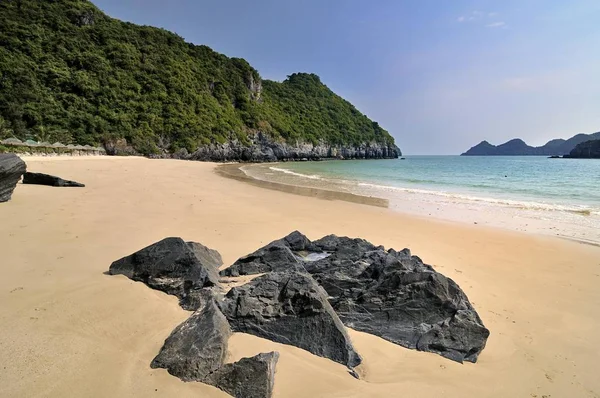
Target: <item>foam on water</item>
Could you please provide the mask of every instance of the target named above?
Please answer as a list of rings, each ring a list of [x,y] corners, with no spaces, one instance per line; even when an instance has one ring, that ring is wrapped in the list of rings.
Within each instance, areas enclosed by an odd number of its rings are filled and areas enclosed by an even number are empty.
[[[270,170],[280,172],[286,174],[292,175],[304,178],[313,179],[322,179],[322,177],[318,175],[308,175],[300,173],[295,172],[287,169],[276,167],[269,167]]]
[[[404,212],[456,221],[468,221],[505,227],[519,230],[540,232],[593,242],[600,242],[600,190],[597,185],[600,180],[600,162],[571,160],[551,160],[540,157],[433,157],[407,157],[407,161],[345,161],[303,162],[272,165],[254,165],[242,167],[247,175],[257,179],[351,193],[388,199],[391,208]]]

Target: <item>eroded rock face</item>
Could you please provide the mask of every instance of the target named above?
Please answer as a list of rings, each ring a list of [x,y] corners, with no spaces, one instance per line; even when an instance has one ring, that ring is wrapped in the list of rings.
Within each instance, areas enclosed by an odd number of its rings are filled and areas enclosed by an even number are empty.
[[[342,323],[327,300],[327,296],[310,275],[296,272],[272,272],[255,279],[243,286],[235,287],[228,292],[222,305],[223,312],[229,321],[234,331],[252,334],[277,342],[296,346],[317,355],[328,358],[352,368],[360,364],[361,358],[355,351]]]
[[[172,237],[164,239],[139,251],[114,262],[110,265],[109,273],[113,275],[122,274],[133,280],[142,282],[150,287],[178,297],[181,305],[184,309],[195,310],[201,307],[205,303],[203,288],[218,288],[218,267],[223,263],[220,254],[216,251],[194,242],[186,242],[179,238]]]
[[[23,179],[23,184],[44,185],[56,187],[85,187],[85,185],[74,181],[65,180],[59,177],[46,174],[38,173],[26,172]]]
[[[289,236],[273,243],[280,247],[287,247],[295,256],[295,261],[289,261],[289,268],[294,270],[301,266],[326,290],[331,305],[345,325],[354,329],[376,335],[404,347],[437,353],[458,362],[467,361],[475,362],[485,345],[489,333],[464,293],[454,281],[436,272],[407,249],[398,252],[392,249],[387,251],[381,246],[376,246],[362,239],[354,239],[332,235],[313,242],[299,236],[297,231]],[[272,251],[268,257],[259,248],[252,259],[253,269],[267,270],[274,263],[278,270],[284,270],[288,255],[284,258],[273,258]],[[251,269],[242,267],[237,261],[231,273],[250,273]],[[303,249],[295,251],[289,241],[302,241]],[[230,273],[225,269],[222,274]]]
[[[231,364],[227,364],[208,376],[205,382],[214,386],[224,391],[237,398],[270,398],[273,392],[276,366],[279,358],[279,352],[271,352],[269,353],[262,353],[250,358],[243,358],[236,362]]]
[[[220,272],[222,276],[236,277],[242,275],[250,275],[269,272],[292,271],[301,272],[305,272],[301,259],[291,251],[303,251],[312,248],[310,241],[303,235],[297,231],[279,240],[272,242],[264,247],[259,249],[253,253],[239,259],[231,266]]]
[[[185,381],[205,381],[209,375],[222,367],[227,356],[228,341],[231,335],[231,331],[228,322],[214,301],[210,300],[203,309],[197,311],[184,322],[177,327],[166,340],[160,352],[151,363],[151,368],[165,368],[171,374]]]
[[[22,176],[26,171],[26,163],[14,154],[9,153],[7,154],[0,154],[0,203],[9,201],[16,186]]]
[[[184,150],[171,154],[164,154],[160,157],[176,158],[190,160],[213,161],[230,161],[265,162],[308,159],[315,160],[328,158],[349,159],[394,159],[402,155],[401,151],[396,145],[373,142],[365,142],[359,145],[338,145],[321,142],[316,144],[310,143],[286,143],[275,140],[263,133],[258,133],[248,136],[250,143],[243,143],[236,139],[231,140],[222,144],[214,143],[200,147],[191,154]],[[111,154],[108,145],[107,153]]]

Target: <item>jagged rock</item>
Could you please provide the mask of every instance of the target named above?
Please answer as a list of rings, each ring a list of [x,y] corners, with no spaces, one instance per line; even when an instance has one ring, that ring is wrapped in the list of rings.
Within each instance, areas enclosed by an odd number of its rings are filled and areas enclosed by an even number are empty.
[[[285,238],[275,242],[280,246],[285,246],[291,250],[303,267],[326,290],[331,305],[345,325],[354,329],[376,335],[404,347],[437,353],[452,360],[475,362],[485,345],[489,333],[464,293],[454,281],[436,272],[407,249],[398,252],[374,245],[365,240],[330,235],[313,242],[304,242],[305,250],[293,251]],[[273,263],[279,264],[278,269],[285,270],[284,259],[280,262],[275,258],[257,255],[253,260],[254,268],[259,269]],[[288,268],[295,269],[298,265],[292,261]]]
[[[185,242],[180,238],[171,237],[162,240],[139,251],[114,262],[110,266],[109,273],[113,275],[122,274],[133,280],[142,282],[150,287],[178,297],[181,305],[184,309],[193,310],[200,308],[205,301],[203,297],[203,288],[218,287],[218,267],[223,263],[220,254],[216,251],[194,242]]]
[[[331,359],[351,368],[360,364],[361,358],[355,351],[343,325],[327,300],[326,294],[310,275],[296,272],[288,272],[282,273],[272,272],[257,278],[245,285],[233,288],[228,292],[222,305],[223,312],[229,321],[234,331],[252,334],[277,342],[296,346],[317,355]]]
[[[13,192],[22,175],[26,172],[26,163],[14,154],[8,153],[6,154],[0,154],[0,202],[6,202],[10,200]]]
[[[242,275],[249,275],[268,272],[289,271],[305,272],[301,259],[296,256],[292,251],[304,251],[311,248],[311,243],[305,236],[296,231],[291,234],[279,240],[274,241],[262,248],[247,256],[240,258],[231,266],[221,272],[221,276],[227,276],[234,277]]]
[[[273,392],[275,372],[276,365],[279,358],[279,352],[271,352],[269,353],[262,353],[250,358],[242,358],[238,362],[231,364],[227,364],[208,376],[205,382],[211,384],[237,398],[270,398]]]
[[[197,311],[184,322],[177,327],[166,340],[158,355],[154,359],[151,364],[151,368],[165,368],[171,374],[185,381],[205,381],[210,374],[222,366],[227,356],[228,340],[230,338],[231,332],[228,322],[212,299],[202,309]]]
[[[45,185],[49,186],[60,187],[85,187],[85,185],[74,181],[64,180],[62,178],[55,176],[39,173],[26,172],[23,179],[23,184]]]

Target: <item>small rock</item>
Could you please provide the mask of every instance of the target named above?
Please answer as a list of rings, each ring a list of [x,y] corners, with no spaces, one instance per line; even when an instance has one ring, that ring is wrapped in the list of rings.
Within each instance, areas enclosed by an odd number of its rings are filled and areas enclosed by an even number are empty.
[[[74,181],[64,180],[62,178],[55,176],[39,173],[26,172],[23,179],[23,184],[45,185],[49,186],[58,187],[85,187],[85,185]]]
[[[250,358],[242,358],[237,362],[225,365],[208,376],[205,382],[214,386],[224,391],[237,398],[271,398],[274,386],[275,370],[279,357],[279,352],[272,352],[268,353],[262,353]]]

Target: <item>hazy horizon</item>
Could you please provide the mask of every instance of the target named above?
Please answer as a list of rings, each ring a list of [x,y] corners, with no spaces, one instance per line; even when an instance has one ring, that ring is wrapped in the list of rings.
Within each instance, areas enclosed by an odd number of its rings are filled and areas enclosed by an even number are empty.
[[[496,145],[518,137],[532,146],[540,146],[555,138],[568,138],[578,133],[592,133],[600,130],[600,79],[595,72],[600,64],[600,57],[594,47],[600,40],[600,30],[596,27],[600,11],[600,1],[582,0],[567,3],[557,0],[506,1],[502,2],[457,0],[451,3],[382,0],[376,4],[355,0],[323,2],[318,0],[306,0],[300,5],[274,0],[265,0],[251,3],[231,0],[174,0],[167,3],[157,0],[94,0],[95,4],[112,17],[139,24],[162,27],[174,32],[195,44],[204,44],[228,56],[245,58],[264,78],[281,81],[294,72],[318,73],[324,83],[390,132],[405,154],[459,154],[484,140]]]

